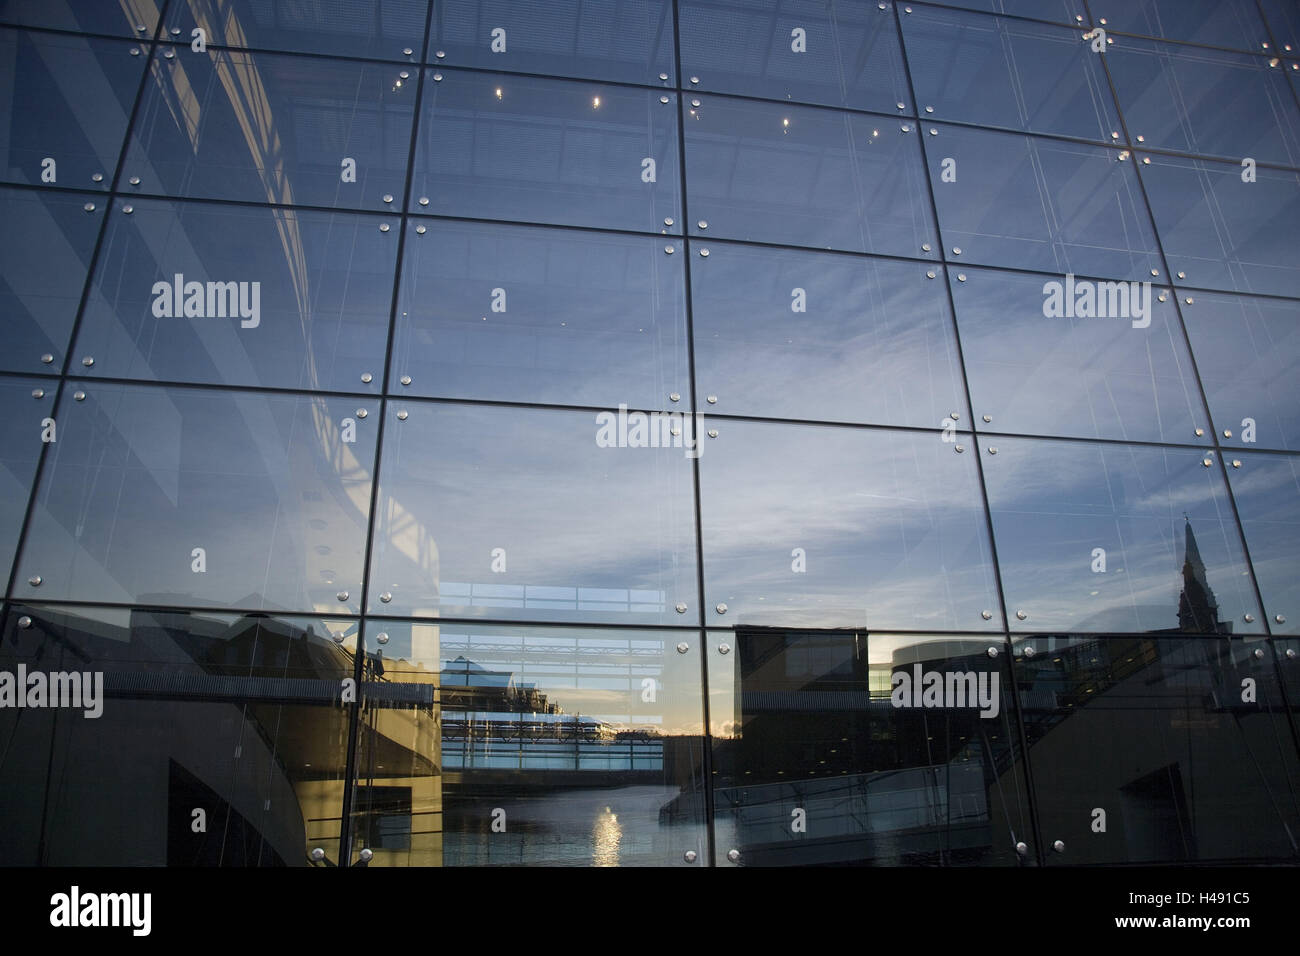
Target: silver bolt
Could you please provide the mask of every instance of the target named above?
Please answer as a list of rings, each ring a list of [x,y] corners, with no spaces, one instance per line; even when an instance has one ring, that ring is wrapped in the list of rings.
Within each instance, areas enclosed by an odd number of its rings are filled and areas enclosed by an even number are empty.
[[[400,379],[400,384],[404,386],[409,386],[412,380],[409,375],[403,375]]]
[[[84,401],[86,397],[86,392],[78,390],[74,394],[74,400],[79,402]]]
[[[1289,659],[1295,659],[1297,655],[1295,649],[1291,648],[1287,648],[1285,652],[1285,656]]]
[[[399,72],[399,77],[402,79],[408,79],[410,75],[408,71],[403,70]]]
[[[924,108],[926,113],[932,113],[934,112],[934,108],[928,105]]]
[[[660,73],[658,78],[662,81],[667,81],[669,77],[667,73]]]
[[[380,594],[380,601],[383,603],[391,603],[393,596],[391,592],[385,591]]]
[[[694,863],[697,858],[697,853],[693,850],[688,850],[682,855],[686,863]]]
[[[357,410],[356,417],[360,419],[365,419],[368,415],[368,409],[362,408]]]
[[[413,49],[409,47],[403,48],[403,55],[409,56],[413,55]],[[440,50],[438,56],[442,56],[441,51]]]
[[[441,82],[444,76],[440,72],[436,72],[432,75],[435,82]]]
[[[139,56],[140,52],[139,48],[133,47],[129,51],[131,56]]]
[[[129,180],[129,183],[134,186],[139,186],[141,181],[140,178],[136,176],[132,176]]]
[[[953,254],[956,255],[960,255],[962,250],[958,247],[954,247],[953,250]]]
[[[719,653],[723,655],[729,654],[730,650],[730,646],[725,643],[721,643],[718,647]]]
[[[32,623],[32,619],[28,616],[24,615],[18,619],[17,624],[20,629],[27,629],[31,627]]]
[[[89,212],[93,212],[96,208],[94,202],[87,202],[83,207],[84,211]]]
[[[959,282],[966,282],[966,275],[963,273],[959,273],[957,278]]]
[[[1262,659],[1264,656],[1264,651],[1260,648],[1256,648],[1253,652],[1253,656],[1257,659]]]
[[[340,602],[345,602],[349,599],[350,595],[348,591],[339,591],[336,595],[337,600]]]
[[[83,366],[87,367],[91,367],[94,365],[94,361],[93,357],[89,356],[85,356],[82,360]]]
[[[1226,429],[1222,432],[1225,438],[1231,438],[1232,434],[1230,429]]]
[[[666,217],[664,220],[664,226],[670,227],[674,225],[675,220],[671,217]]]
[[[325,851],[321,848],[317,847],[312,849],[310,853],[311,860],[319,862],[325,858]]]
[[[990,658],[996,658],[998,655],[998,648],[995,646],[989,646],[987,649],[987,656]]]
[[[664,248],[665,253],[670,255],[674,253],[674,247],[670,245]]]
[[[734,863],[739,861],[740,857],[740,852],[735,849],[728,850],[727,856],[728,860]]]
[[[36,399],[40,399],[44,397],[44,390],[39,388],[32,390],[32,397]]]
[[[1204,429],[1199,427],[1195,429],[1195,434],[1198,438],[1204,435]]]
[[[379,231],[386,233],[390,231],[390,227],[388,223],[383,223],[379,225]]]
[[[678,402],[680,399],[680,393],[674,392],[669,394],[670,401],[674,402]]]
[[[104,177],[102,173],[96,173],[91,176],[92,181],[97,183],[102,182]]]
[[[371,373],[367,372],[361,374],[361,381],[367,384],[371,382],[373,378]]]
[[[906,108],[904,103],[900,102],[896,104],[897,108],[901,110]],[[885,8],[882,3],[881,10]]]
[[[133,213],[134,210],[132,205],[128,204],[123,206],[123,212],[128,215]]]
[[[429,203],[429,198],[425,196],[421,196],[417,201],[420,206],[427,206]]]
[[[1182,279],[1186,277],[1184,271],[1178,271],[1176,276],[1180,279]]]
[[[708,432],[708,437],[716,439],[719,433],[716,429],[710,429]]]
[[[935,279],[937,274],[933,271],[927,271],[927,279]]]
[[[708,395],[706,398],[707,403],[712,404],[716,404],[718,400],[717,395]]]
[[[38,587],[43,583],[43,578],[39,575],[35,575],[29,578],[29,584],[33,587]]]
[[[1054,851],[1058,853],[1063,853],[1065,849],[1065,845],[1063,841],[1058,839],[1054,841],[1053,846]]]
[[[334,642],[341,644],[345,640],[345,636],[342,632],[338,632],[332,635]]]
[[[1231,463],[1233,468],[1239,468],[1241,465],[1241,460],[1234,459]]]
[[[700,81],[697,76],[692,76],[689,80],[691,84],[698,84]]]
[[[1022,609],[1018,609],[1015,615],[1017,619],[1022,621],[1027,619],[1027,613]]]
[[[986,609],[981,612],[981,617],[985,620],[990,620],[992,617],[992,612]]]
[[[679,654],[685,654],[689,649],[689,645],[685,642],[681,642],[676,645],[676,648]]]
[[[662,104],[666,104],[669,103],[669,97],[665,95],[661,95],[659,99]]]
[[[387,204],[393,202],[393,196],[390,194],[386,194],[382,197],[382,201]]]
[[[417,235],[424,235],[427,231],[425,225],[418,225],[416,228]]]
[[[174,27],[170,31],[172,36],[179,36],[181,32],[180,28]]]
[[[983,415],[982,420],[986,423],[991,423],[991,416],[987,415]]]
[[[1018,855],[1023,856],[1027,855],[1028,849],[1027,845],[1023,842],[1017,842],[1014,847],[1015,850]]]
[[[1211,467],[1213,461],[1209,458],[1205,458],[1202,463],[1204,467]]]
[[[964,453],[965,447],[959,444],[955,446],[955,452],[959,454]]]
[[[49,353],[46,353],[41,356],[41,362],[45,364],[51,364],[54,359],[53,355]]]
[[[370,848],[365,848],[360,851],[359,856],[360,861],[367,864],[373,857],[373,852]]]
[[[1025,658],[1033,658],[1036,654],[1036,648],[1032,645],[1026,645],[1023,651]]]
[[[175,56],[175,52],[169,49],[164,54],[164,58],[169,59],[173,59]]]
[[[697,227],[702,230],[708,229],[708,222],[705,220],[699,220],[697,223]]]
[[[924,243],[921,247],[922,251],[928,252],[931,251],[931,245],[928,243]]]
[[[910,132],[912,128],[909,124],[905,124],[900,127],[901,131],[906,132]]]
[[[715,606],[716,612],[720,615],[725,614],[728,609],[726,603],[720,603]]]
[[[686,613],[687,609],[687,605],[684,603],[678,603],[676,606],[677,613],[682,614]]]
[[[1245,622],[1249,623],[1253,623],[1255,619],[1252,613],[1245,613],[1244,618]]]
[[[997,448],[994,446],[990,446],[988,449],[988,453],[991,455],[997,455]]]
[[[399,410],[396,416],[398,420],[403,421],[407,420],[409,415],[408,411],[404,410]]]
[[[1281,614],[1276,614],[1274,619],[1276,623],[1280,624],[1284,624],[1286,622],[1286,618]]]
[[[935,128],[930,128],[929,132],[931,136],[937,136],[939,131]]]
[[[389,643],[390,638],[387,632],[381,632],[376,635],[376,642],[383,645]]]

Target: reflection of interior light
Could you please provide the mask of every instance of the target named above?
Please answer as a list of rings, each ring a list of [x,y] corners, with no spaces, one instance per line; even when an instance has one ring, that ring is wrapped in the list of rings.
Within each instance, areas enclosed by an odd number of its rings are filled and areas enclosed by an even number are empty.
[[[598,96],[593,98],[593,108],[600,108],[600,99]]]
[[[501,88],[496,88],[495,93],[498,100],[501,100],[503,96],[503,92]]]

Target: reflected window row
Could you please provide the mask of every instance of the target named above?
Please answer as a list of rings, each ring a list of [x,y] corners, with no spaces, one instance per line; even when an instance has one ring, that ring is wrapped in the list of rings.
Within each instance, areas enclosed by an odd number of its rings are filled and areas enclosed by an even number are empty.
[[[1293,861],[1300,763],[1292,731],[1300,674],[1294,641],[1175,635],[960,635],[765,627],[713,631],[343,619],[278,614],[19,604],[9,607],[0,630],[0,674],[23,676],[24,709],[0,709],[9,747],[0,758],[1,843],[10,862],[43,865],[478,866],[999,865]]]
[[[134,385],[88,380],[69,382],[59,409],[38,380],[5,379],[0,394],[7,400],[3,572],[13,571],[12,599],[408,617],[727,627],[781,625],[993,632],[1043,630],[1233,634],[1294,633],[1300,618],[1290,552],[1300,525],[1295,455],[1180,447],[975,434],[957,429],[913,430],[699,418],[681,413],[570,410]],[[30,491],[41,449],[46,454],[37,489]],[[693,473],[699,467],[699,541]],[[704,592],[697,591],[697,563],[702,552]],[[994,580],[995,543],[1002,588]]]

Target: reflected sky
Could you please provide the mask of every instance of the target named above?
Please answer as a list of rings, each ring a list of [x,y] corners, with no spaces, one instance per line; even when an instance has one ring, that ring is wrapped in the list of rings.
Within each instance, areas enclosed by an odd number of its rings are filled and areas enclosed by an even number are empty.
[[[1000,626],[990,555],[969,438],[958,436],[966,451],[960,455],[940,434],[728,421],[718,425],[719,435],[701,459],[701,505],[707,624],[725,626],[748,624],[828,627],[994,629]]]
[[[1252,453],[1239,454],[1240,468],[1229,468],[1229,477],[1255,575],[1264,601],[1271,634],[1300,634],[1300,581],[1295,572],[1296,543],[1300,541],[1300,460],[1287,456]]]
[[[1016,629],[1072,629],[1086,631],[1159,631],[1186,627],[1180,620],[1180,597],[1186,588],[1187,532],[1194,535],[1205,579],[1217,603],[1217,616],[1200,623],[1218,633],[1260,633],[1260,614],[1217,461],[1211,455],[1211,468],[1203,465],[1204,454],[1196,450],[1000,438],[981,441],[985,476],[1009,614],[1024,610],[1026,618],[1009,622]],[[988,455],[987,446],[997,447],[997,455]]]
[[[978,428],[1002,432],[1174,442],[1195,441],[1195,428],[1209,428],[1169,287],[1152,287],[1148,328],[1134,328],[1132,318],[1122,316],[1085,318],[1044,316],[1045,284],[1053,281],[1063,287],[1066,278],[969,268],[961,282],[950,272],[950,282]],[[1200,363],[1203,377],[1209,363]]]
[[[692,264],[692,295],[697,381],[703,395],[716,395],[719,413],[930,427],[938,427],[954,411],[963,425],[968,422],[950,315],[941,279],[928,279],[926,265],[791,250],[761,249],[720,242],[709,246],[710,257]]]

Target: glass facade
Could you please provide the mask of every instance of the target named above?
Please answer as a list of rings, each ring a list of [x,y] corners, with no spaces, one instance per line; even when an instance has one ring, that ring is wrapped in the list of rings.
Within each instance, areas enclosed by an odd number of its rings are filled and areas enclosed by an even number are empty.
[[[1284,0],[988,0],[936,3],[751,0],[385,0],[332,4],[0,0],[0,344],[0,866],[1020,866],[1300,862],[1300,64],[1300,15]]]

